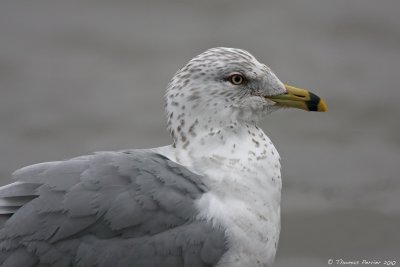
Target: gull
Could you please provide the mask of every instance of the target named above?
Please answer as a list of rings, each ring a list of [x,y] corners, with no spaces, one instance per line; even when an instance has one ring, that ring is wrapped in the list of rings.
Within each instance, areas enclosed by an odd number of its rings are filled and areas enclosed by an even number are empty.
[[[195,267],[199,266],[242,267],[272,266],[277,249],[280,230],[280,212],[281,190],[280,157],[274,145],[258,125],[259,121],[272,112],[285,107],[293,107],[311,111],[327,111],[327,106],[323,100],[308,91],[283,84],[271,70],[248,52],[240,49],[220,47],[210,49],[195,57],[176,73],[166,88],[165,107],[168,129],[174,142],[170,145],[156,148],[101,152],[66,160],[37,164],[17,170],[13,175],[15,182],[0,188],[0,215],[3,220],[0,232],[0,265],[8,267],[52,266],[153,267]]]

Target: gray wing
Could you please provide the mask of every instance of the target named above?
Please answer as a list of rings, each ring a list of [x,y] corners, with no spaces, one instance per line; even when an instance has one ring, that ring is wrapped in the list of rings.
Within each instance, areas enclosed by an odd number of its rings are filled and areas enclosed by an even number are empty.
[[[14,173],[17,183],[0,188],[0,215],[7,220],[0,232],[0,266],[90,266],[179,267],[214,266],[226,250],[225,231],[209,222],[196,219],[197,212],[194,203],[207,189],[198,175],[158,154],[142,149],[122,152],[102,152],[94,155],[76,158],[65,161],[38,164],[21,169]]]

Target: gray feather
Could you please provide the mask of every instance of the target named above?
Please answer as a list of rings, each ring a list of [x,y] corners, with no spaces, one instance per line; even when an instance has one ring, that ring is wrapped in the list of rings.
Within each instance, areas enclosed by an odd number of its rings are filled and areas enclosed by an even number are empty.
[[[5,266],[138,266],[169,266],[173,267],[198,266],[214,266],[226,250],[224,229],[214,227],[208,222],[196,220],[197,210],[193,202],[208,190],[198,175],[158,154],[142,149],[122,152],[103,152],[90,156],[80,157],[65,161],[38,164],[24,168],[15,172],[16,183],[0,188],[0,214],[11,216],[0,231],[0,265]]]
[[[11,184],[4,186],[0,188],[0,198],[15,197],[28,196],[35,195],[35,189],[40,185],[36,183],[28,183],[16,182]]]
[[[34,255],[26,250],[21,248],[14,251],[8,256],[2,264],[3,267],[15,267],[19,266],[30,267],[35,266],[38,262],[38,258]]]

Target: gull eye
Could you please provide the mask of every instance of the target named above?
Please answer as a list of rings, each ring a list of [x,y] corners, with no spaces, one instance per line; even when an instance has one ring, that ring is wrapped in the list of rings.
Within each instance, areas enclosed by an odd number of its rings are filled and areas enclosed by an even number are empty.
[[[230,76],[229,77],[229,81],[234,85],[239,85],[244,83],[245,81],[245,79],[243,75],[235,73]]]

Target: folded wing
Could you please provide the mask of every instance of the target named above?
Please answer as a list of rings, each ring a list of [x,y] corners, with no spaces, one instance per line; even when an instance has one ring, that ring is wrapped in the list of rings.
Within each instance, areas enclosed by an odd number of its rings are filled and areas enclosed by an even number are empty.
[[[13,174],[17,182],[0,188],[0,216],[5,222],[0,232],[0,266],[172,266],[214,266],[226,250],[224,229],[214,227],[208,222],[196,219],[197,211],[194,202],[208,190],[201,181],[201,177],[189,171],[185,168],[154,152],[143,150],[132,150],[120,152],[101,152],[93,155],[75,158],[64,161],[39,164],[20,169]]]

